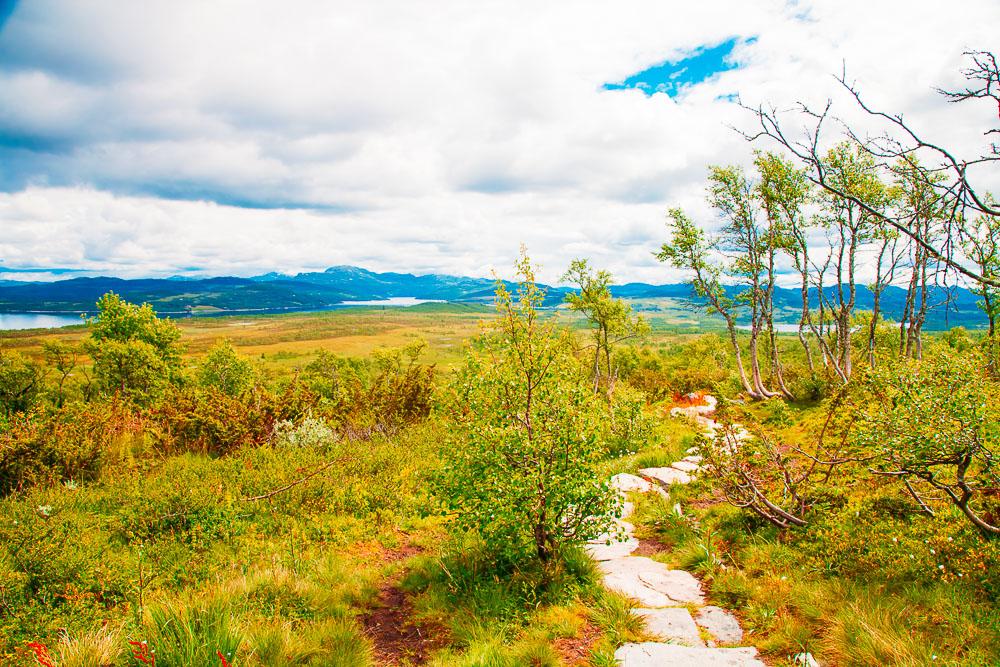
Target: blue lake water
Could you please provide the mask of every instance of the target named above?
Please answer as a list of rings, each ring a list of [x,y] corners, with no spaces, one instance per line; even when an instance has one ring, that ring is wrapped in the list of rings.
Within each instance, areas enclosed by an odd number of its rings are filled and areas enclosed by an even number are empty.
[[[405,307],[427,303],[442,303],[442,300],[428,299],[421,299],[413,297],[392,297],[379,300],[355,301],[345,301],[337,305],[341,307],[360,306],[377,306],[400,307]]]
[[[0,313],[0,330],[48,329],[80,324],[84,322],[79,315],[40,313]]]
[[[32,313],[0,313],[0,330],[50,329],[83,323],[81,317],[74,314]],[[334,310],[344,308],[366,306],[405,307],[427,303],[436,303],[442,301],[407,297],[394,297],[386,299],[365,301],[346,301],[322,310]],[[280,310],[263,309],[258,310],[219,312],[211,314],[216,316],[233,315],[285,313],[290,312],[313,312],[308,310]],[[168,316],[177,316],[177,314],[164,314]],[[199,317],[212,315],[198,315]]]

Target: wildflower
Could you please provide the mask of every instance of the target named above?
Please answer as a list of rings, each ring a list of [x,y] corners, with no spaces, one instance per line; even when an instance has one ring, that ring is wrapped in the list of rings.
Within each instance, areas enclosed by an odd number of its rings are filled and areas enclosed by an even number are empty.
[[[41,667],[55,667],[55,664],[49,654],[46,646],[39,642],[31,642],[26,645],[35,655],[36,660]]]
[[[944,565],[943,564],[939,564],[938,567],[938,569],[942,570],[944,569]]]
[[[148,643],[145,641],[128,641],[129,645],[133,646],[133,658],[145,664],[155,667],[156,662],[155,657],[155,650],[150,649]]]
[[[41,516],[46,517],[50,517],[53,509],[52,505],[41,505],[37,507],[37,511]]]
[[[64,487],[69,490],[75,490],[78,488],[78,484],[72,479],[68,479],[63,482]]]

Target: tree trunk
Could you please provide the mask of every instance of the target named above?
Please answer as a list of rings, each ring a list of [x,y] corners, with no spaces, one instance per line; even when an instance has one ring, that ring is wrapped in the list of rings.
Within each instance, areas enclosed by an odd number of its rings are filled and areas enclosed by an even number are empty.
[[[742,360],[742,355],[738,339],[735,323],[731,316],[726,315],[727,327],[730,339],[731,345],[734,351],[736,366],[741,384],[745,392],[755,400],[761,400],[763,397],[751,384],[747,376]]]

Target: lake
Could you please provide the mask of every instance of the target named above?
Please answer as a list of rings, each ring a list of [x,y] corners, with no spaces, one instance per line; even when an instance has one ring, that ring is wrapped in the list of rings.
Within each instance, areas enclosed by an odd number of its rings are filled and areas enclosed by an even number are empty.
[[[405,307],[419,305],[425,303],[443,303],[443,300],[429,299],[421,299],[413,297],[392,297],[379,300],[355,301],[345,301],[336,305],[340,307],[347,306],[374,306]]]
[[[72,325],[81,324],[82,320],[80,315],[40,313],[0,313],[0,330],[50,329]]]
[[[0,313],[0,330],[50,329],[83,323],[80,316],[71,314],[34,313]],[[417,305],[424,303],[439,303],[444,301],[409,297],[393,297],[385,299],[362,301],[346,301],[321,310],[326,311],[349,307],[374,306],[393,307],[405,307]],[[248,313],[253,314],[287,313],[292,312],[319,312],[308,309],[300,310],[266,309],[250,311],[223,311],[215,312],[210,315],[197,315],[198,317],[211,316],[239,315]]]
[[[799,323],[779,323],[775,322],[774,327],[775,331],[782,333],[796,333],[799,327]],[[747,331],[751,330],[749,325],[738,325],[737,329]],[[806,330],[808,331],[808,326]]]

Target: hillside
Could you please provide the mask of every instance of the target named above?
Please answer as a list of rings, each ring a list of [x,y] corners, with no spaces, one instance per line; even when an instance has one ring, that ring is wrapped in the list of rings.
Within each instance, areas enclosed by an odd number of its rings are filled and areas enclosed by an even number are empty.
[[[6,281],[0,285],[0,312],[52,311],[57,312],[88,312],[102,294],[112,290],[131,302],[149,302],[162,314],[209,314],[221,312],[265,312],[322,310],[354,301],[374,301],[399,297],[452,302],[484,302],[492,299],[494,284],[493,280],[440,274],[420,275],[393,272],[379,273],[352,266],[336,266],[323,272],[301,273],[293,276],[271,273],[249,278],[234,277],[145,279],[124,279],[107,277],[75,278],[46,283]],[[664,284],[629,283],[612,287],[614,296],[632,301],[638,310],[687,316],[684,311],[699,310],[700,304],[686,284]],[[927,329],[940,330],[960,325],[975,329],[985,326],[985,319],[977,304],[978,298],[966,288],[935,288],[931,290]],[[777,288],[775,302],[779,321],[786,324],[797,323],[801,305],[799,289]],[[882,306],[889,319],[898,319],[903,307],[905,290],[891,285],[883,294]],[[559,305],[569,288],[565,287],[548,287],[547,306]],[[864,286],[858,288],[858,310],[871,310],[873,294]],[[836,287],[826,289],[832,297]],[[815,303],[817,293],[813,290],[811,300]]]

